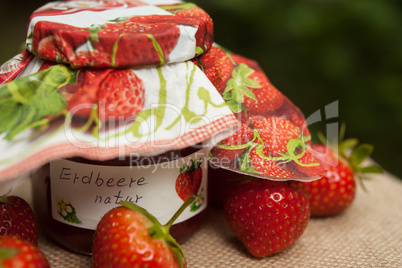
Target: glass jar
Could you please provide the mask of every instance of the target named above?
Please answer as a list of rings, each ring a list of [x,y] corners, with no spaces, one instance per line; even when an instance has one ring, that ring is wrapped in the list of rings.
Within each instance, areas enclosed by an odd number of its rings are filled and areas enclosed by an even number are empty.
[[[186,165],[189,166],[195,163],[200,164],[201,174],[201,179],[196,191],[198,198],[183,212],[170,229],[170,233],[179,243],[183,243],[199,228],[205,217],[207,205],[207,178],[208,166],[204,150],[192,147],[181,150],[171,151],[157,156],[149,157],[139,157],[132,155],[122,160],[116,159],[105,161],[98,161],[75,157],[68,159],[59,159],[44,166],[35,172],[32,176],[34,208],[37,216],[40,228],[57,243],[72,251],[84,254],[92,254],[92,241],[97,224],[103,215],[121,201],[130,201],[146,209],[152,214],[164,225],[184,202],[185,197],[179,188],[179,175]]]

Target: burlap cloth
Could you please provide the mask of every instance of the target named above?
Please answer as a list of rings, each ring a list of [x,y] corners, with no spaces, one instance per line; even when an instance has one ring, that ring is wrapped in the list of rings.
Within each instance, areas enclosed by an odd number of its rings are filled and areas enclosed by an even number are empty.
[[[305,232],[294,246],[279,254],[262,259],[252,258],[235,238],[227,226],[220,210],[211,208],[207,221],[195,235],[183,245],[187,253],[188,267],[298,267],[402,267],[402,181],[388,174],[372,176],[365,184],[368,189],[368,193],[358,190],[356,199],[351,208],[341,215],[337,217],[321,219],[311,219]],[[53,267],[91,267],[91,257],[71,253],[57,246],[43,236],[40,236],[39,246],[46,255]],[[29,187],[24,187],[17,189],[27,195]]]

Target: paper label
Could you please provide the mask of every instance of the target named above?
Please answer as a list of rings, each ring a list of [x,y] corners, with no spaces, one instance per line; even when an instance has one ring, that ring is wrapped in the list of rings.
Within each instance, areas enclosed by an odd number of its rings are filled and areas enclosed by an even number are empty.
[[[204,149],[185,157],[166,162],[160,162],[150,165],[142,165],[133,157],[129,166],[105,166],[85,164],[62,159],[50,162],[51,192],[51,199],[52,215],[55,220],[78,227],[95,230],[98,223],[104,214],[114,207],[119,206],[120,201],[128,201],[136,204],[146,209],[159,220],[161,224],[165,224],[184,203],[183,190],[177,190],[179,182],[192,176],[193,182],[201,181],[194,189],[197,196],[196,201],[189,206],[185,210],[175,222],[176,224],[191,218],[205,209],[207,205],[207,164]],[[201,163],[197,172],[189,172],[186,178],[179,174],[184,165],[190,166],[194,162]]]

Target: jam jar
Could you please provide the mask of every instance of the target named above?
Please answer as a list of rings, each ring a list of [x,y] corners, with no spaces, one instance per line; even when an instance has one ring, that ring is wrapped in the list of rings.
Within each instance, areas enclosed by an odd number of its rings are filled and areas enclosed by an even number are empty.
[[[72,251],[84,254],[92,254],[92,242],[96,227],[102,216],[113,207],[118,206],[120,201],[130,201],[146,209],[158,219],[161,224],[165,224],[185,201],[179,180],[179,173],[195,164],[194,169],[201,169],[197,172],[201,179],[193,180],[199,183],[195,186],[197,198],[179,217],[172,226],[170,230],[171,235],[181,244],[194,233],[201,225],[206,215],[207,209],[207,179],[208,165],[205,150],[197,146],[180,150],[170,151],[153,157],[140,157],[133,155],[105,161],[96,161],[78,157],[55,160],[35,171],[32,176],[34,208],[38,219],[41,230],[58,244]]]

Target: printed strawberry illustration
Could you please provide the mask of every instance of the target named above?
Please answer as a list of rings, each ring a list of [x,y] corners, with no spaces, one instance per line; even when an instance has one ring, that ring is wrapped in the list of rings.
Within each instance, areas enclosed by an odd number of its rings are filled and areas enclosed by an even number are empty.
[[[284,182],[280,182],[249,177],[241,182],[236,183],[228,194],[224,202],[224,213],[227,221],[230,227],[236,236],[253,256],[261,258],[284,251],[296,242],[303,233],[308,223],[310,213],[308,200],[299,186],[301,184],[288,181]]]
[[[31,243],[16,236],[6,235],[2,235],[0,238],[0,267],[7,268],[25,267],[46,268],[50,268],[49,262],[43,253],[35,246]]]
[[[29,205],[25,200],[20,197],[14,196],[0,196],[0,236],[7,235],[13,235],[30,242],[34,245],[38,245],[38,235],[36,219],[34,213]]]
[[[240,129],[230,136],[222,141],[210,151],[213,156],[223,160],[223,159],[228,160],[228,164],[233,161],[243,153],[248,145],[248,142],[253,139],[254,134],[252,128],[245,124],[242,124]]]
[[[229,56],[225,50],[218,46],[212,46],[212,48],[201,56],[197,58],[192,60],[196,65],[200,67],[208,78],[221,94],[222,94],[226,86],[227,82],[232,75],[232,73],[234,66]]]
[[[195,36],[196,40],[196,55],[199,55],[207,51],[212,47],[213,39],[213,23],[212,19],[204,10],[192,3],[180,3],[173,5],[164,5],[159,7],[164,9],[179,17],[185,18],[189,21],[182,21],[179,18],[180,24],[187,25],[193,25],[197,26],[197,32]]]
[[[271,84],[265,74],[261,71],[252,69],[247,65],[243,63],[239,63],[232,72],[232,76],[227,83],[223,96],[226,100],[233,104],[243,105],[247,111],[257,113],[264,113],[276,110],[281,106],[284,99],[284,95]]]
[[[232,53],[215,44],[209,51],[192,61],[201,68],[226,101],[226,103],[237,116],[243,127],[239,131],[217,145],[211,151],[212,160],[220,166],[246,172],[262,174],[272,177],[292,178],[295,176],[302,177],[315,176],[324,171],[314,156],[307,158],[306,148],[311,144],[311,136],[302,113],[295,105],[270,83],[257,62]],[[309,172],[302,173],[296,168],[291,163],[302,166]],[[250,129],[246,130],[243,125],[248,125]],[[303,162],[299,160],[304,155]],[[256,169],[252,161],[256,162]]]
[[[90,33],[88,28],[82,28],[62,23],[47,21],[38,21],[35,25],[32,37],[32,52],[43,59],[55,62],[65,62],[74,61],[76,56],[75,52],[77,48],[89,40]]]
[[[92,107],[98,103],[98,90],[103,79],[107,76],[110,71],[101,69],[83,69],[78,71],[77,75],[77,79],[76,83],[70,83],[63,87],[58,90],[59,92],[67,102],[68,104],[66,108],[68,112],[69,111],[75,116],[89,117],[92,112]]]
[[[145,96],[145,89],[142,81],[132,70],[112,70],[102,83],[98,92],[98,100],[99,118],[103,121],[109,121],[109,119],[118,118],[126,119],[131,116],[135,116],[143,109],[145,101],[144,94]]]
[[[249,111],[255,113],[264,113],[273,111],[277,109],[282,105],[284,98],[283,94],[272,85],[260,67],[257,62],[232,53],[216,45],[206,53],[202,55],[197,59],[198,65],[222,95],[233,112],[237,113],[243,111]]]
[[[71,61],[71,65],[74,66],[86,66],[90,67],[94,66],[99,67],[110,67],[111,59],[111,55],[107,54],[107,53],[95,50],[93,51],[80,51],[76,52],[76,57]]]
[[[105,214],[98,224],[95,233],[92,255],[93,267],[186,267],[185,253],[183,249],[168,232],[173,223],[184,210],[188,206],[196,199],[193,195],[186,201],[169,221],[166,225],[161,226],[157,219],[146,210],[130,202],[121,202],[121,206],[114,208]]]
[[[202,180],[202,171],[201,167],[202,161],[201,159],[196,160],[190,159],[190,165],[184,164],[182,168],[180,168],[180,173],[176,180],[175,184],[175,188],[178,195],[184,202],[191,196],[198,193]]]
[[[254,115],[249,118],[254,127],[258,130],[259,136],[264,144],[268,151],[275,155],[279,155],[279,153],[285,153],[288,151],[287,144],[290,139],[296,139],[301,135],[300,129],[288,120],[278,116],[266,116]]]
[[[251,88],[250,89],[254,94],[257,101],[253,98],[246,95],[244,101],[244,106],[249,112],[264,113],[276,110],[281,106],[284,98],[281,92],[274,87],[269,81],[263,72],[256,71],[248,76],[249,78],[257,82],[262,87],[257,89]]]
[[[67,110],[78,116],[89,117],[95,104],[98,106],[98,117],[103,123],[112,120],[116,120],[127,119],[128,117],[137,115],[143,108],[145,99],[144,100],[145,89],[142,80],[130,69],[83,69],[78,72],[76,84],[69,84],[59,90],[61,94],[68,102]]]
[[[284,95],[284,100],[282,106],[277,110],[274,112],[279,116],[288,120],[293,124],[298,127],[299,127],[302,132],[303,136],[311,136],[310,132],[308,128],[303,114],[300,109],[296,106],[285,96]],[[311,145],[311,141],[307,141],[307,143]]]
[[[265,146],[259,146],[251,149],[249,155],[246,155],[247,159],[245,162],[243,158],[241,169],[245,171],[255,171],[259,173],[268,175],[272,177],[284,178],[288,178],[297,177],[301,176],[297,170],[292,170],[291,166],[282,161],[281,157],[277,157],[273,156]]]
[[[10,81],[16,77],[19,73],[19,71],[23,69],[30,61],[33,57],[33,55],[26,50],[24,50],[18,54],[0,65],[0,85],[2,85]]]
[[[371,154],[373,147],[368,144],[358,144],[358,140],[354,139],[349,139],[343,140],[343,134],[341,134],[339,146],[319,144],[312,144],[312,151],[319,154],[317,157],[321,160],[321,164],[326,172],[320,179],[310,182],[303,183],[303,188],[307,196],[310,200],[311,206],[311,216],[332,216],[337,215],[349,208],[355,198],[356,186],[356,180],[363,181],[365,173],[382,173],[381,168],[375,165],[361,166],[363,160]],[[303,172],[303,168],[298,167]]]
[[[169,55],[175,47],[180,36],[180,30],[175,22],[172,21],[172,16],[166,15],[154,15],[150,16],[136,16],[128,18],[118,18],[115,23],[107,23],[97,28],[91,35],[91,41],[95,49],[106,54],[111,55],[111,67],[130,66],[138,66],[159,64],[163,64],[168,61]]]
[[[267,175],[271,177],[286,178],[298,178],[310,176],[315,176],[324,172],[323,168],[315,157],[308,152],[308,147],[311,143],[309,133],[307,129],[308,136],[304,136],[304,132],[290,121],[283,117],[272,115],[266,115],[250,114],[249,118],[243,115],[240,120],[247,123],[242,123],[242,127],[235,133],[215,146],[211,151],[212,162],[218,162],[218,166],[239,169],[242,171]]]

